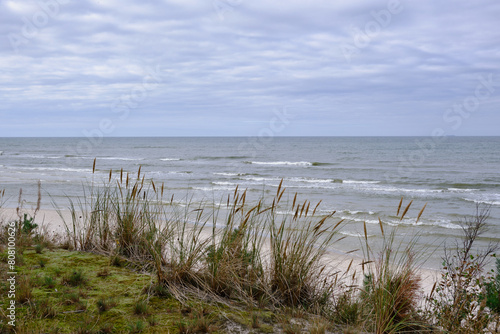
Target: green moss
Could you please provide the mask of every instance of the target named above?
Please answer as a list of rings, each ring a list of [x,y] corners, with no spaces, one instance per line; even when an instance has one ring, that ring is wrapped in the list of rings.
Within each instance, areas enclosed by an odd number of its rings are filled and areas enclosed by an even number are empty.
[[[253,333],[273,333],[275,325],[271,322],[277,317],[271,312],[259,310],[258,314],[261,324],[259,328],[252,329],[252,316],[255,312],[246,312],[223,304],[217,305],[197,300],[191,300],[181,303],[168,293],[156,293],[155,277],[150,274],[140,273],[124,267],[110,266],[110,258],[102,255],[57,249],[38,254],[32,249],[25,252],[23,265],[19,267],[18,278],[25,274],[32,285],[31,291],[33,296],[32,307],[28,304],[17,305],[17,329],[26,332],[65,333],[99,333],[128,333],[132,332],[151,333],[178,333],[178,324],[182,322],[202,326],[204,322],[212,328],[212,333],[225,333],[228,319]],[[85,279],[85,284],[72,286],[65,280],[76,272],[81,272]],[[136,312],[137,301],[147,300],[147,312]],[[102,312],[102,301],[112,301],[112,306]],[[5,305],[7,296],[4,292],[0,298],[0,302]],[[5,292],[7,287],[5,281],[0,283],[0,289]],[[45,267],[39,265],[41,259],[45,259]]]

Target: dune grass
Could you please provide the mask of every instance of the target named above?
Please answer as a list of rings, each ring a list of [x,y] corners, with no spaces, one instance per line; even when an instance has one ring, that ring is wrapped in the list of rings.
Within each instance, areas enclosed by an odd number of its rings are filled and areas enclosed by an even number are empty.
[[[391,229],[389,233],[384,232],[383,221],[379,220],[382,239],[382,245],[378,251],[374,251],[368,242],[365,222],[365,243],[364,247],[365,259],[363,267],[364,276],[363,287],[360,295],[361,303],[364,307],[364,318],[368,319],[367,324],[376,334],[406,332],[418,329],[418,332],[425,332],[422,322],[418,319],[416,309],[420,296],[420,278],[418,274],[419,265],[416,244],[418,236],[413,236],[403,246],[403,240],[396,241],[397,227]],[[396,212],[401,221],[407,213],[412,203],[411,201],[402,212],[402,198]],[[418,221],[424,210],[424,206],[415,221]]]
[[[248,202],[246,191],[237,189],[223,200],[197,203],[187,200],[184,206],[177,205],[164,187],[145,177],[140,168],[134,175],[121,170],[119,175],[110,171],[106,180],[94,180],[83,186],[83,197],[68,200],[70,219],[58,208],[66,233],[59,245],[72,251],[61,250],[49,245],[52,239],[37,226],[34,219],[39,207],[30,215],[25,215],[20,194],[17,225],[18,265],[27,267],[19,278],[18,301],[21,311],[34,325],[22,324],[26,327],[49,332],[52,320],[73,319],[73,314],[85,313],[85,317],[79,317],[78,330],[67,322],[64,332],[154,332],[163,326],[177,333],[232,331],[225,324],[229,318],[241,318],[242,312],[247,312],[242,324],[257,331],[268,331],[280,326],[284,332],[299,332],[305,328],[311,332],[322,333],[331,331],[387,333],[464,332],[489,326],[496,320],[485,306],[487,302],[483,292],[489,289],[489,305],[493,305],[498,294],[498,278],[493,275],[488,284],[476,280],[493,248],[485,251],[480,259],[467,260],[472,254],[472,245],[483,226],[488,212],[478,215],[479,219],[464,226],[465,241],[457,246],[458,252],[454,255],[447,254],[445,272],[428,299],[431,306],[426,310],[419,307],[423,298],[418,270],[423,260],[418,258],[415,237],[404,243],[396,238],[397,227],[384,232],[384,223],[380,221],[381,245],[369,245],[365,226],[365,236],[361,240],[365,258],[362,264],[363,283],[359,283],[350,272],[352,261],[347,270],[339,270],[327,255],[340,238],[343,221],[335,218],[335,212],[320,215],[317,211],[320,203],[313,204],[294,195],[292,201],[285,194],[286,190],[281,181],[274,196],[253,202]],[[465,290],[474,297],[479,311],[481,326],[464,325],[458,302],[463,284],[468,284]],[[401,220],[409,213],[412,202],[403,207],[402,198],[396,213]],[[162,302],[180,309],[177,317],[165,317],[161,312],[172,313],[172,308],[166,311]],[[263,322],[261,312],[272,312],[276,320]],[[128,285],[138,288],[132,293],[111,287]],[[226,311],[211,316],[203,310],[215,307]],[[303,315],[311,321],[304,323],[289,320]],[[193,312],[191,304],[198,300],[203,307]],[[6,235],[2,232],[1,244],[6,245]],[[418,213],[416,222],[423,213],[425,205]],[[127,272],[135,278],[133,284]],[[0,205],[4,194],[0,191]]]
[[[153,180],[146,180],[140,169],[134,179],[121,171],[119,177],[114,178],[111,171],[108,180],[100,184],[94,182],[85,188],[83,198],[68,201],[72,221],[65,221],[68,242],[77,250],[91,251],[123,258],[145,270],[152,270],[157,278],[157,283],[164,286],[179,299],[185,298],[188,291],[199,290],[224,298],[231,298],[249,305],[288,306],[318,310],[328,302],[334,288],[334,278],[325,283],[326,266],[321,263],[326,250],[334,244],[340,222],[331,223],[333,214],[318,217],[308,201],[298,204],[296,195],[290,209],[297,213],[292,217],[277,214],[285,189],[280,186],[271,203],[267,204],[262,200],[252,205],[246,204],[246,191],[235,190],[225,203],[212,203],[213,211],[202,203],[196,206],[189,202],[183,209],[173,205],[173,198],[165,199],[164,186],[157,187]],[[263,254],[263,249],[270,249],[267,253]],[[218,218],[222,214],[226,216],[222,219]],[[213,228],[206,227],[209,222]]]

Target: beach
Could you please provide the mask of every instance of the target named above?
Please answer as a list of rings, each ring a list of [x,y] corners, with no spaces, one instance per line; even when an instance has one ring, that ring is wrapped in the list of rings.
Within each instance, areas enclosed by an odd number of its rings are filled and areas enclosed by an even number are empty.
[[[325,253],[322,259],[322,263],[326,266],[325,272],[334,273],[340,273],[343,280],[346,285],[356,285],[361,289],[363,277],[362,263],[367,260],[358,255],[352,253],[348,254],[340,250],[331,250]],[[71,213],[68,209],[63,209],[59,211],[52,209],[40,209],[37,213],[34,222],[39,225],[37,229],[61,242],[67,236],[66,226],[62,218],[64,218],[71,229]],[[440,271],[426,268],[417,264],[417,274],[421,280],[422,296],[428,295],[431,291],[435,282],[440,278]],[[4,208],[0,210],[0,221],[6,222],[19,220],[17,213],[15,208]],[[201,238],[206,240],[210,238],[213,232],[211,226],[206,226],[201,234]],[[262,252],[265,256],[265,261],[269,261],[268,253],[270,253],[269,240],[267,240],[263,243]],[[352,279],[352,273],[357,272],[354,281]],[[28,214],[31,211],[27,210]]]
[[[34,142],[29,146],[24,138],[17,140],[18,150],[4,153],[1,168],[2,193],[0,217],[3,222],[24,221],[28,242],[22,242],[32,257],[43,247],[33,240],[49,240],[73,251],[75,257],[83,251],[106,255],[108,265],[139,267],[141,272],[155,278],[156,282],[174,301],[190,301],[210,295],[222,303],[237,300],[252,304],[266,301],[268,308],[305,307],[313,314],[325,316],[326,309],[338,317],[353,307],[359,307],[352,316],[358,326],[374,328],[367,316],[385,309],[393,313],[392,298],[407,300],[399,312],[406,317],[418,308],[428,308],[427,298],[447,272],[442,266],[444,247],[455,245],[462,233],[463,222],[470,218],[478,204],[490,209],[486,227],[492,232],[475,239],[474,252],[490,242],[498,242],[498,217],[496,160],[484,160],[483,172],[461,171],[455,165],[455,176],[450,176],[450,166],[427,165],[411,176],[384,178],[392,169],[381,157],[392,152],[400,143],[391,139],[380,139],[371,150],[380,150],[376,156],[367,151],[338,162],[332,162],[341,150],[325,147],[309,156],[317,139],[277,139],[272,152],[256,156],[234,155],[234,144],[219,140],[137,139],[113,139],[95,151],[96,157],[66,154],[65,147],[57,147],[58,139],[45,140],[45,149]],[[335,143],[362,149],[366,141],[344,139]],[[296,148],[303,155],[287,152],[284,146]],[[494,143],[495,139],[481,138],[476,143]],[[72,216],[78,219],[75,233]],[[60,249],[54,257],[58,259],[62,254]],[[364,157],[368,162],[357,162]]]
[[[114,180],[118,180],[121,171],[132,179],[140,167],[150,188],[152,180],[158,185],[164,185],[166,197],[181,208],[190,203],[211,207],[225,201],[235,188],[246,189],[249,202],[272,197],[281,181],[287,190],[283,199],[291,202],[296,192],[300,201],[308,200],[314,205],[320,202],[317,212],[325,215],[335,211],[335,219],[345,219],[346,225],[341,232],[346,238],[335,245],[337,249],[348,252],[359,247],[365,223],[369,240],[377,244],[380,240],[379,217],[387,231],[397,226],[399,239],[409,235],[418,235],[418,247],[427,259],[424,267],[437,270],[441,267],[444,246],[451,244],[461,235],[460,225],[466,217],[475,214],[476,204],[492,206],[488,223],[490,232],[477,241],[478,248],[500,240],[500,179],[497,172],[500,165],[500,137],[449,137],[437,143],[428,142],[433,138],[419,137],[280,137],[263,139],[239,137],[231,138],[104,138],[100,143],[85,150],[80,149],[86,138],[0,138],[0,188],[5,190],[3,207],[16,208],[19,190],[23,189],[23,199],[27,208],[36,206],[38,184],[40,180],[44,209],[53,210],[52,201],[62,208],[68,207],[68,199],[76,199],[83,196],[83,188],[91,184],[98,185],[108,181],[110,169]],[[404,206],[412,202],[406,217],[401,220],[395,215],[402,197]],[[416,217],[424,205],[425,209],[417,223]],[[96,159],[96,171],[92,173],[93,160]],[[284,216],[292,213],[281,211]]]

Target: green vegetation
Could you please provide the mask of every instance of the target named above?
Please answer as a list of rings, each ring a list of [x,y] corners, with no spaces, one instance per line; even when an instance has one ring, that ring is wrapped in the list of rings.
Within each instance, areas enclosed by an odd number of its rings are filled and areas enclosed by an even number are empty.
[[[34,223],[40,201],[32,214],[23,213],[20,191],[16,237],[16,332],[57,333],[303,333],[478,333],[498,326],[500,298],[500,261],[497,260],[497,270],[484,277],[483,270],[487,259],[494,255],[496,244],[484,250],[475,250],[473,243],[486,227],[487,210],[478,211],[475,217],[463,223],[464,237],[452,248],[447,248],[442,275],[430,295],[423,298],[415,238],[404,244],[395,242],[396,228],[386,232],[380,220],[381,245],[369,245],[366,230],[363,245],[365,260],[359,265],[351,263],[346,270],[339,270],[326,255],[337,240],[344,221],[334,219],[335,212],[322,216],[316,213],[318,206],[295,197],[288,202],[282,183],[272,198],[248,204],[245,191],[236,190],[222,203],[189,204],[184,207],[174,205],[173,196],[167,197],[164,187],[146,180],[140,169],[135,177],[121,171],[117,177],[110,171],[108,181],[99,186],[94,182],[84,188],[84,198],[69,200],[70,220],[65,220],[66,235],[57,240]],[[0,235],[0,291],[4,305],[9,302],[7,274],[9,262],[7,221],[2,223],[6,227]],[[6,312],[1,312],[0,333],[12,331]],[[403,198],[396,213],[402,220],[409,211],[412,201],[402,210]],[[277,214],[281,211],[293,212],[289,215]],[[0,192],[0,204],[5,193]],[[416,220],[423,214],[421,209]]]
[[[496,272],[492,271],[493,275],[486,284],[486,306],[496,313],[500,313],[500,260],[498,257],[496,260]]]

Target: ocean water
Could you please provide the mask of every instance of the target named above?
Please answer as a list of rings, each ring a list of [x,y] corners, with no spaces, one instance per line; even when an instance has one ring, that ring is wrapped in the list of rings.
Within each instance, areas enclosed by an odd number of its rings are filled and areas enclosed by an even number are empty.
[[[387,230],[398,225],[397,237],[419,234],[418,243],[428,258],[428,267],[438,267],[444,243],[451,245],[461,233],[460,222],[475,212],[476,204],[490,205],[489,232],[479,239],[478,247],[500,240],[500,137],[446,137],[439,140],[423,137],[286,137],[264,138],[161,138],[0,138],[0,189],[5,189],[7,197],[4,207],[16,207],[20,187],[29,207],[36,202],[37,182],[41,180],[44,209],[51,209],[49,195],[62,207],[67,206],[68,197],[82,196],[82,185],[91,181],[93,159],[97,158],[97,172],[93,180],[106,179],[110,169],[136,173],[140,165],[145,175],[159,183],[164,182],[168,191],[178,199],[178,206],[184,201],[217,201],[227,197],[237,187],[247,190],[249,199],[257,200],[262,196],[273,196],[282,178],[290,200],[296,192],[300,200],[311,200],[313,205],[321,200],[318,212],[322,214],[337,211],[334,217],[346,220],[341,232],[346,237],[335,246],[344,252],[360,246],[360,237],[364,235],[363,222],[367,225],[370,242],[380,241],[379,217]],[[401,221],[395,215],[401,196],[405,204],[414,201],[406,217]],[[426,203],[426,208],[418,224],[414,218]]]

